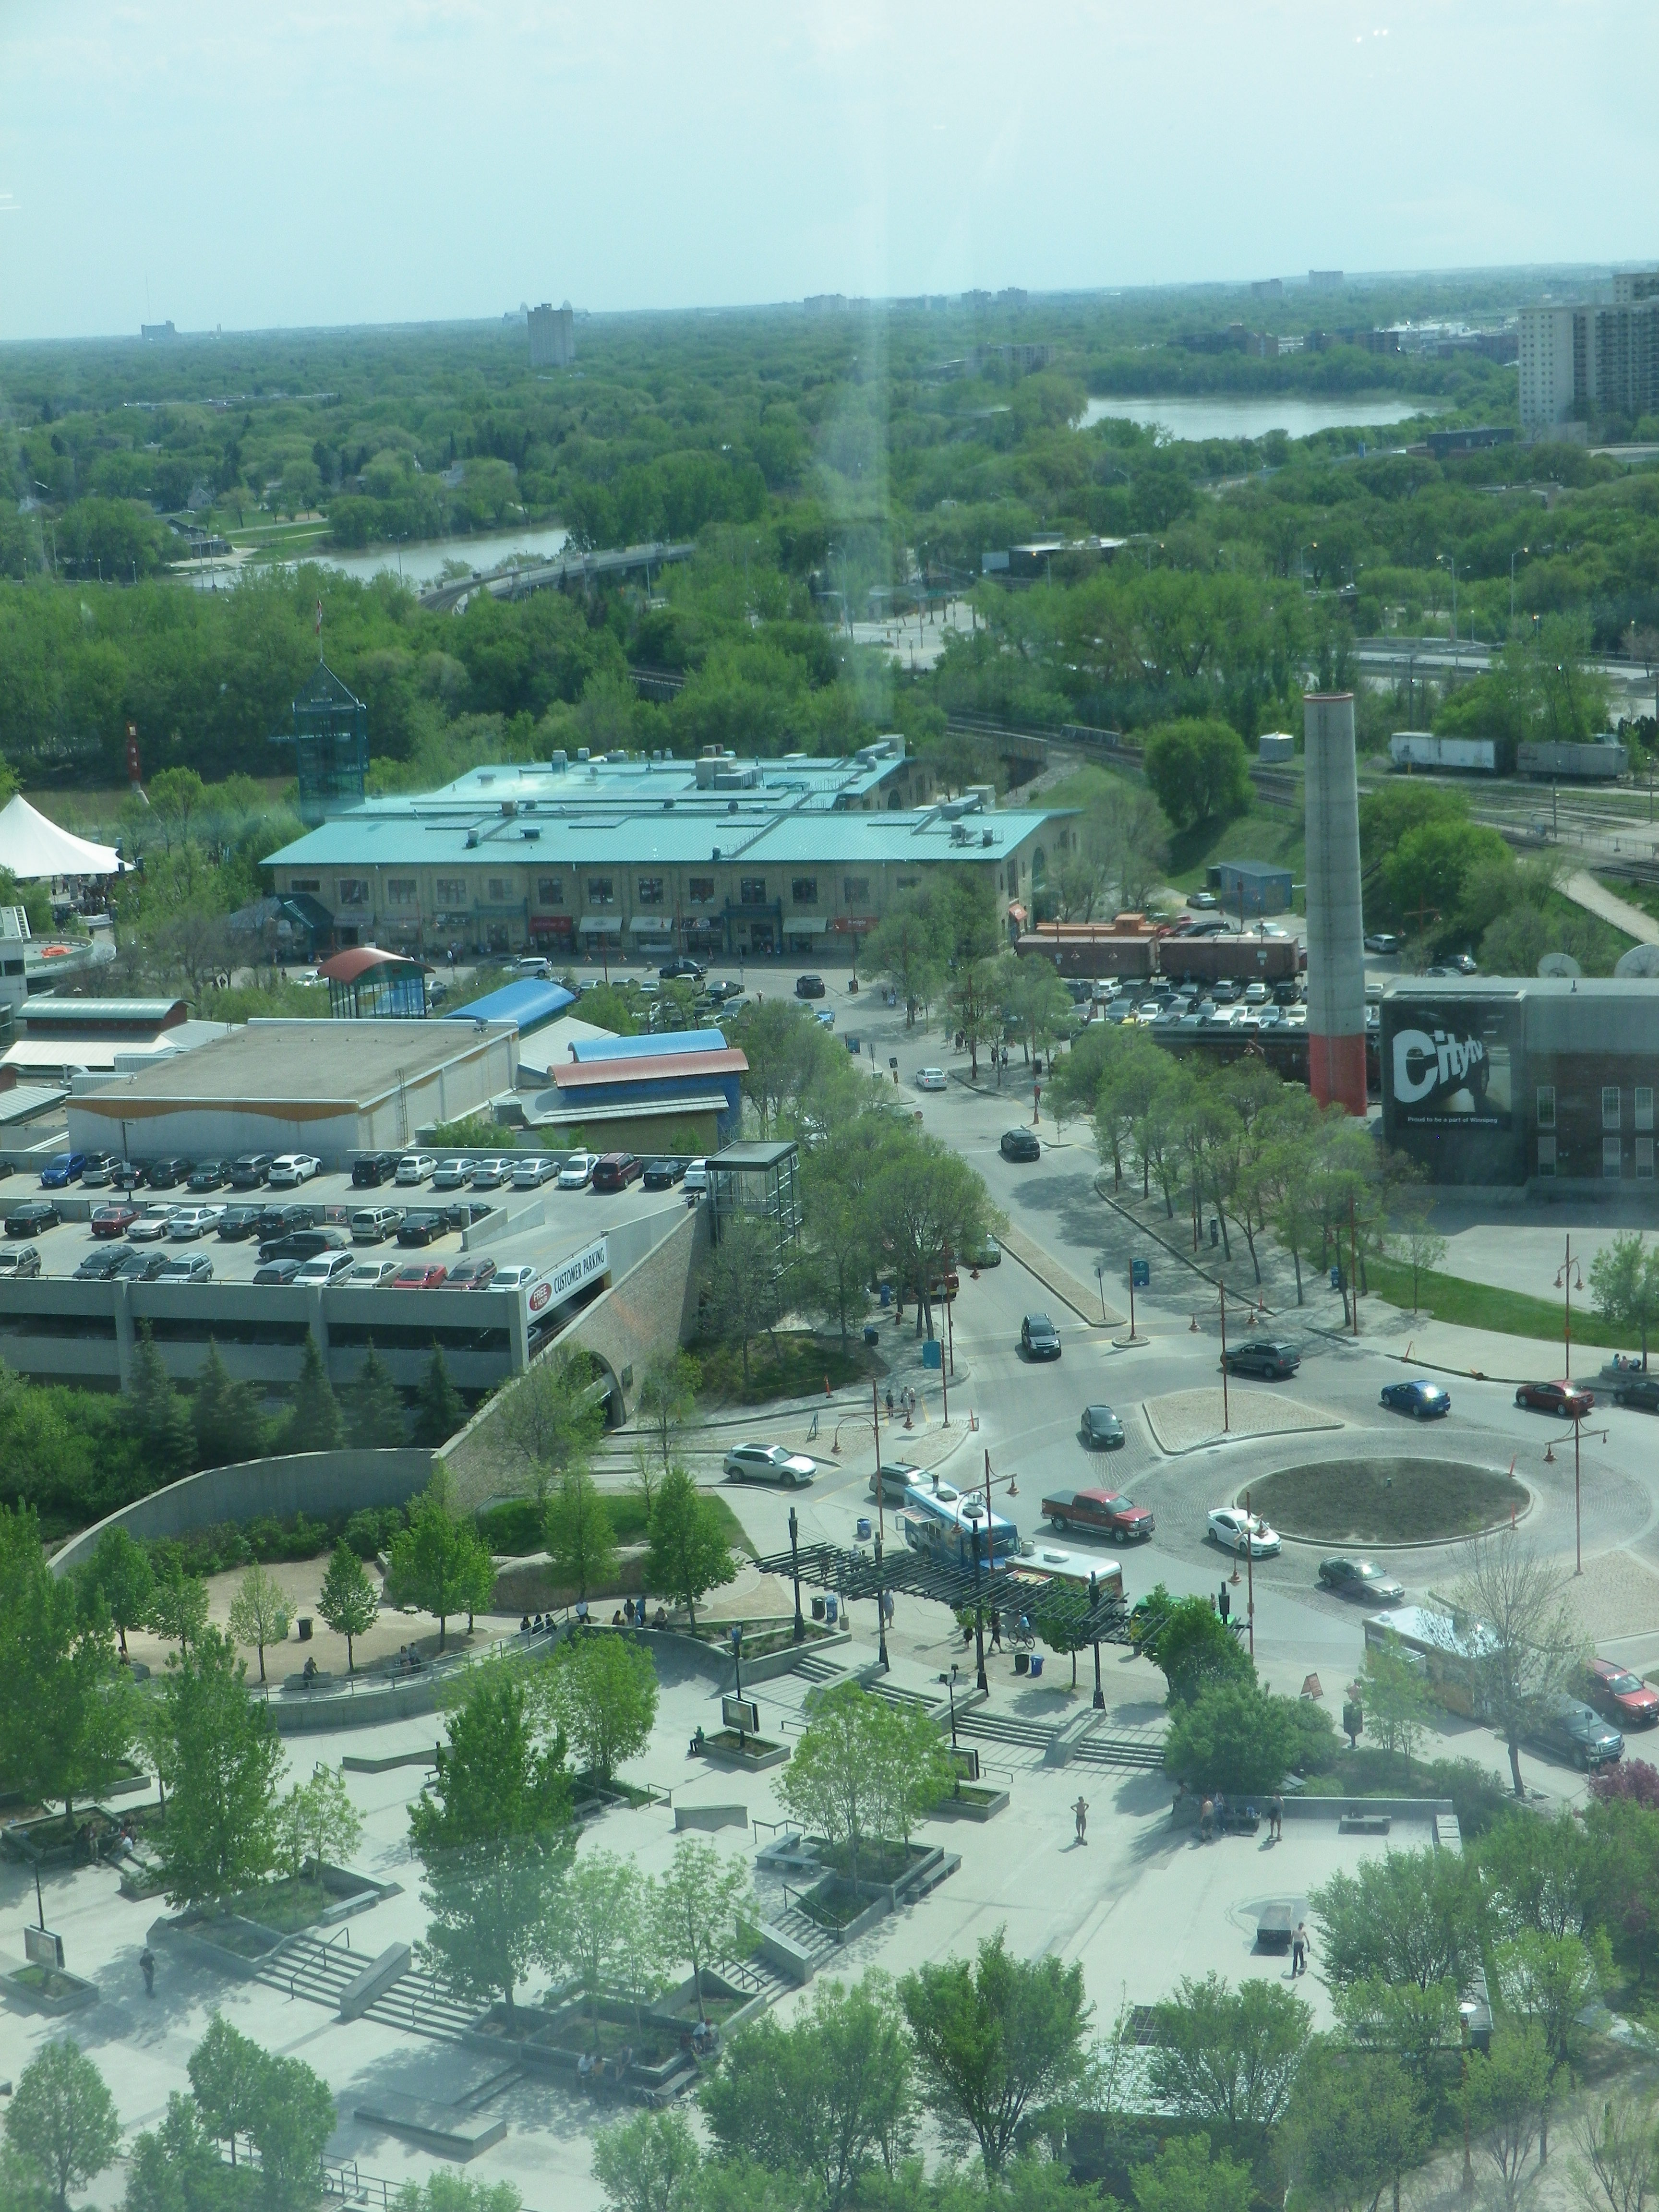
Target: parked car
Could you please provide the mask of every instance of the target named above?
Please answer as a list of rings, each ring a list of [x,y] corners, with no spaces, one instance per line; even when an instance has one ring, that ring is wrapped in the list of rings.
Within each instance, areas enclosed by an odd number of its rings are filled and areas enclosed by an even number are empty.
[[[128,1255],[127,1248],[120,1244],[108,1244],[86,1254],[76,1268],[73,1280],[109,1280],[117,1274]],[[5,1252],[0,1249],[0,1276],[6,1272],[4,1266]]]
[[[913,1488],[928,1488],[928,1479],[920,1467],[909,1462],[882,1462],[868,1485],[868,1494],[873,1500],[879,1493],[885,1504],[902,1507]]]
[[[1528,1739],[1536,1747],[1589,1771],[1619,1760],[1624,1752],[1624,1740],[1620,1731],[1584,1703],[1564,1694],[1552,1699],[1537,1717]]]
[[[1366,934],[1364,939],[1364,950],[1385,957],[1396,956],[1399,951],[1399,939],[1393,933],[1374,932]]]
[[[319,1254],[302,1263],[294,1279],[296,1286],[327,1285],[340,1282],[351,1273],[356,1263],[349,1252],[336,1251]]]
[[[26,1277],[38,1277],[41,1273],[41,1263],[38,1250],[32,1245],[9,1245],[0,1247],[0,1278],[17,1279]]]
[[[145,1180],[144,1170],[140,1164],[123,1159],[116,1162],[112,1169],[108,1182],[112,1187],[125,1192],[130,1192],[143,1185]]]
[[[395,1178],[402,1156],[392,1152],[361,1155],[354,1160],[351,1175],[354,1188],[374,1188]]]
[[[1009,1162],[1028,1163],[1040,1160],[1042,1154],[1041,1143],[1032,1130],[1023,1127],[1005,1131],[1000,1140],[1000,1151],[1002,1158]]]
[[[261,1209],[252,1205],[229,1205],[221,1210],[216,1232],[220,1241],[230,1243],[246,1241],[257,1234]]]
[[[644,1189],[659,1190],[671,1188],[684,1179],[687,1171],[687,1162],[680,1158],[665,1156],[652,1159],[645,1164],[641,1180]]]
[[[794,987],[794,995],[799,1000],[816,1000],[824,997],[826,987],[821,975],[814,974],[805,974],[797,977]]]
[[[706,1192],[708,1188],[707,1158],[693,1158],[687,1166],[683,1180],[684,1189],[688,1198],[694,1194],[700,1195]]]
[[[1057,1533],[1071,1529],[1107,1536],[1115,1543],[1150,1539],[1155,1531],[1155,1518],[1150,1510],[1137,1505],[1127,1496],[1101,1489],[1087,1489],[1043,1498],[1041,1510]]]
[[[1254,1340],[1228,1348],[1224,1362],[1229,1372],[1269,1380],[1286,1379],[1296,1372],[1299,1365],[1299,1352],[1291,1344],[1272,1340]]]
[[[1026,1358],[1038,1360],[1058,1359],[1061,1357],[1060,1339],[1049,1316],[1043,1313],[1027,1314],[1023,1319],[1019,1342],[1021,1351]]]
[[[480,1291],[490,1287],[497,1272],[497,1263],[492,1256],[465,1257],[448,1270],[446,1287]]]
[[[1403,1601],[1405,1593],[1401,1585],[1373,1561],[1338,1556],[1321,1562],[1317,1577],[1322,1586],[1339,1595],[1381,1604],[1394,1605]]]
[[[643,1174],[643,1164],[635,1155],[624,1152],[613,1152],[601,1157],[592,1170],[590,1187],[596,1191],[621,1191]]]
[[[258,1248],[261,1264],[274,1260],[289,1258],[302,1262],[325,1252],[345,1249],[346,1242],[343,1231],[321,1227],[295,1230],[278,1238],[263,1242]]]
[[[915,1079],[915,1086],[918,1091],[927,1092],[944,1092],[947,1087],[947,1081],[944,1070],[928,1066],[919,1070]]]
[[[1450,1410],[1449,1393],[1442,1386],[1423,1377],[1386,1384],[1381,1391],[1380,1401],[1382,1407],[1407,1413],[1419,1419],[1444,1417]]]
[[[1121,1446],[1125,1441],[1125,1433],[1120,1419],[1109,1404],[1097,1403],[1086,1406],[1082,1415],[1081,1431],[1086,1447],[1091,1449],[1111,1449]]]
[[[445,1284],[447,1270],[442,1262],[424,1261],[407,1264],[399,1267],[391,1279],[391,1287],[418,1290],[438,1287]]]
[[[293,1188],[313,1177],[320,1171],[321,1162],[317,1157],[297,1152],[278,1155],[272,1161],[268,1178],[271,1188]]]
[[[493,1156],[481,1160],[475,1164],[471,1186],[477,1192],[500,1188],[507,1183],[514,1171],[515,1162],[500,1156]]]
[[[1214,894],[1206,890],[1197,890],[1188,895],[1185,903],[1188,908],[1198,911],[1212,911],[1218,909],[1219,901]]]
[[[516,972],[521,977],[532,980],[551,980],[552,969],[550,961],[543,954],[532,954],[518,957],[514,964]]]
[[[47,1200],[32,1199],[17,1203],[7,1209],[3,1220],[3,1232],[9,1241],[24,1241],[58,1224],[60,1218],[57,1207]]]
[[[401,1187],[416,1187],[428,1181],[435,1170],[436,1162],[434,1157],[416,1152],[406,1154],[400,1158],[394,1176],[395,1183]]]
[[[1518,1407],[1547,1413],[1572,1419],[1583,1419],[1592,1409],[1595,1401],[1593,1393],[1567,1381],[1525,1382],[1516,1389],[1515,1403]]]
[[[471,1180],[474,1171],[473,1164],[469,1160],[457,1158],[441,1161],[432,1176],[431,1185],[434,1191],[453,1191],[465,1188]]]
[[[129,1249],[124,1254],[112,1279],[116,1279],[146,1283],[155,1280],[167,1263],[169,1255],[161,1250],[141,1251]]]
[[[82,1188],[106,1188],[111,1184],[118,1162],[112,1155],[100,1152],[90,1152],[86,1156],[82,1179]]]
[[[276,1202],[261,1206],[258,1216],[258,1233],[261,1241],[270,1241],[299,1228],[316,1226],[321,1217],[318,1210],[307,1205]]]
[[[497,1290],[525,1291],[543,1278],[544,1270],[532,1263],[512,1263],[498,1267],[489,1286]]]
[[[186,1242],[204,1237],[216,1225],[221,1210],[218,1206],[181,1206],[175,1210],[168,1224],[167,1232],[170,1241]]]
[[[137,1208],[129,1204],[115,1202],[100,1207],[93,1212],[88,1224],[92,1238],[113,1240],[124,1237],[138,1217]]]
[[[443,1212],[423,1209],[410,1211],[404,1214],[397,1230],[397,1241],[401,1247],[410,1248],[424,1247],[447,1231]]]
[[[378,1287],[386,1283],[398,1271],[398,1263],[393,1261],[355,1261],[349,1274],[341,1278],[339,1287]]]
[[[272,1164],[273,1156],[262,1152],[252,1152],[237,1157],[231,1164],[229,1176],[230,1188],[240,1190],[258,1189],[266,1182]]]
[[[211,1280],[214,1273],[213,1262],[205,1254],[195,1254],[168,1255],[155,1278],[157,1283],[179,1282],[204,1282]]]
[[[147,1179],[151,1188],[159,1189],[173,1188],[187,1181],[192,1164],[182,1157],[168,1156],[149,1163],[147,1169]]]
[[[130,1241],[136,1243],[160,1242],[167,1238],[173,1216],[179,1210],[172,1203],[153,1202],[145,1206],[137,1220],[130,1225],[127,1233]]]
[[[817,1468],[811,1458],[776,1444],[744,1443],[730,1449],[725,1457],[724,1471],[728,1482],[756,1480],[775,1481],[787,1486],[804,1486],[813,1480]]]
[[[1261,1006],[1268,1003],[1271,996],[1267,984],[1260,979],[1248,983],[1243,994],[1244,1003],[1251,1006]]]
[[[487,1200],[465,1200],[451,1203],[441,1210],[441,1218],[444,1231],[463,1231],[477,1222],[486,1218],[495,1210]]]
[[[514,1189],[537,1189],[555,1178],[558,1171],[558,1163],[547,1152],[537,1152],[517,1159],[514,1164],[510,1183]]]
[[[684,979],[701,982],[706,977],[707,969],[690,956],[680,955],[659,966],[658,974],[662,980]]]
[[[357,1208],[350,1216],[350,1234],[354,1244],[369,1245],[379,1243],[396,1233],[405,1217],[402,1209],[385,1205]]]
[[[1638,1675],[1612,1662],[1597,1658],[1590,1660],[1584,1670],[1582,1686],[1584,1698],[1606,1717],[1625,1727],[1648,1728],[1659,1723],[1659,1692]]]
[[[1002,1256],[1002,1250],[997,1238],[987,1232],[965,1251],[964,1257],[970,1268],[981,1269],[1000,1266]]]
[[[252,1279],[253,1284],[286,1285],[291,1284],[303,1262],[297,1256],[283,1255],[262,1261],[255,1270]]]
[[[211,1159],[197,1164],[187,1179],[187,1190],[198,1194],[205,1194],[218,1189],[228,1182],[229,1165],[222,1160]]]
[[[87,1161],[84,1152],[70,1152],[55,1155],[40,1172],[40,1183],[42,1188],[63,1188],[81,1179]]]
[[[1612,1392],[1616,1406],[1659,1413],[1659,1372],[1646,1374],[1635,1374],[1624,1376],[1614,1385]]]
[[[1235,1507],[1212,1510],[1207,1516],[1207,1533],[1213,1541],[1237,1554],[1249,1553],[1252,1557],[1276,1556],[1282,1550],[1281,1539],[1261,1518]]]

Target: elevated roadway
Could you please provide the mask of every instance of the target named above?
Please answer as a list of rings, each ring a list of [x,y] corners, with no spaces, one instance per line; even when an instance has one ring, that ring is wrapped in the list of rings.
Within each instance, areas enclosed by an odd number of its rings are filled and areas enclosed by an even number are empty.
[[[420,595],[420,604],[424,610],[459,613],[481,592],[498,599],[516,599],[534,590],[564,587],[604,577],[642,572],[648,580],[651,570],[689,559],[696,550],[693,543],[654,542],[591,553],[566,553],[550,562],[513,566],[440,583]]]

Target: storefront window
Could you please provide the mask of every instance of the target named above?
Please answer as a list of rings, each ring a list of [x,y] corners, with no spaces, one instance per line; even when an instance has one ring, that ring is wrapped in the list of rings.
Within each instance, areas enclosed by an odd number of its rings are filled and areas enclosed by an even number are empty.
[[[393,907],[413,907],[418,904],[418,887],[416,878],[388,878],[386,888],[388,905]]]
[[[846,878],[843,884],[844,903],[848,907],[868,908],[870,896],[870,883],[867,878]]]
[[[1638,1179],[1652,1179],[1654,1175],[1654,1139],[1650,1136],[1637,1138],[1635,1141],[1635,1171]]]
[[[435,904],[441,908],[463,909],[469,904],[465,879],[438,878],[434,883]]]
[[[368,905],[369,888],[367,879],[353,878],[338,879],[338,905],[348,908],[361,908]]]
[[[1604,1086],[1601,1091],[1601,1119],[1604,1130],[1618,1130],[1620,1127],[1620,1094],[1617,1086]]]
[[[758,906],[766,904],[766,883],[764,878],[740,878],[739,891],[739,902],[745,906]]]
[[[1620,1139],[1615,1136],[1604,1136],[1602,1172],[1605,1179],[1618,1179],[1621,1174],[1621,1146]]]

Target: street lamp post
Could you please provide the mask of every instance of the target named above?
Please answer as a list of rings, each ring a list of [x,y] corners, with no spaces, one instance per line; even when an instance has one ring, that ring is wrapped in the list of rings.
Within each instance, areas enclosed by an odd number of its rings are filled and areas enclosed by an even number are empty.
[[[741,1674],[741,1655],[742,1626],[738,1623],[732,1625],[730,1633],[734,1664],[735,1684],[734,1695],[739,1708],[739,1754],[745,1749],[746,1737],[742,1724],[741,1712],[742,1693]]]
[[[1571,1255],[1570,1233],[1565,1239],[1565,1256],[1556,1279],[1556,1287],[1564,1289],[1564,1331],[1565,1381],[1571,1382],[1571,1296],[1575,1287],[1582,1291],[1583,1285],[1581,1268]]]
[[[1529,553],[1529,547],[1524,545],[1511,553],[1510,560],[1510,618],[1512,625],[1515,617],[1516,578],[1516,563],[1517,557]]]
[[[881,1471],[880,1432],[880,1408],[877,1382],[872,1377],[873,1428],[875,1441],[875,1486],[878,1506],[878,1529],[875,1549],[878,1578],[878,1661],[884,1671],[890,1669],[886,1639],[886,1609],[883,1563],[884,1548],[884,1489]]]
[[[977,1517],[973,1523],[973,1556],[975,1586],[975,1626],[976,1666],[976,1685],[981,1692],[988,1695],[988,1684],[985,1667],[982,1608],[981,1590],[980,1526]]]
[[[1580,1477],[1580,1438],[1582,1415],[1575,1412],[1573,1419],[1575,1449],[1575,1510],[1576,1576],[1582,1576],[1582,1530]]]
[[[1103,1710],[1104,1703],[1102,1679],[1099,1637],[1097,1632],[1093,1639],[1093,1651],[1095,1682],[1092,1703],[1094,1710]],[[1089,1592],[1091,1618],[1098,1604],[1098,1579],[1097,1571],[1091,1570]]]
[[[798,1547],[799,1524],[796,1509],[791,1505],[788,1523],[794,1596],[793,1641],[799,1642],[805,1640],[805,1626],[802,1611]]]
[[[1254,1601],[1253,1571],[1254,1537],[1249,1491],[1246,1491],[1244,1499],[1246,1517],[1245,1542],[1247,1565],[1247,1631],[1249,1656],[1254,1660]]]
[[[1224,1435],[1230,1431],[1230,1413],[1226,1353],[1225,1306],[1225,1286],[1223,1281],[1218,1283],[1220,1293],[1221,1357],[1222,1383],[1224,1400]]]

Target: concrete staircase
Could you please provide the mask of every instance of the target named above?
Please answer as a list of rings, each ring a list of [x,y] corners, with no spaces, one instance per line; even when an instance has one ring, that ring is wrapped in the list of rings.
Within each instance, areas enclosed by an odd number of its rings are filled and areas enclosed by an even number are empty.
[[[845,1674],[845,1668],[838,1663],[810,1652],[804,1652],[795,1658],[789,1672],[813,1684],[821,1685],[836,1681]]]
[[[1044,1754],[1057,1733],[1052,1723],[1024,1720],[981,1707],[964,1710],[962,1701],[957,1702],[956,1723],[957,1735]]]
[[[291,1937],[260,1965],[255,1978],[288,1995],[337,2011],[341,1994],[362,1970],[366,1959],[338,1942],[327,1942],[306,1930]],[[411,1967],[368,2007],[362,2016],[436,2040],[456,2042],[477,2016],[477,2008],[450,1998],[423,1969]]]

